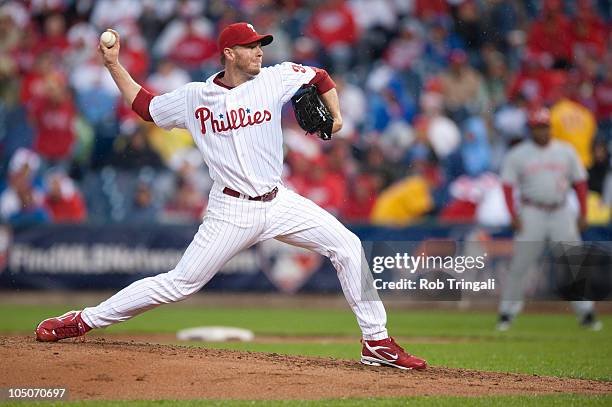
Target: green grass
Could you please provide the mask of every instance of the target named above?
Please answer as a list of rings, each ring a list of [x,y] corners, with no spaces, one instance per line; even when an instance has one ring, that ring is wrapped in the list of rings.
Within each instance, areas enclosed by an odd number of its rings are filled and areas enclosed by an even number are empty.
[[[612,381],[612,315],[603,315],[604,330],[600,332],[585,331],[578,327],[575,317],[571,314],[522,314],[511,331],[502,334],[494,331],[495,315],[491,313],[448,311],[390,311],[388,317],[391,334],[408,338],[403,344],[411,352],[426,358],[430,364],[443,366]],[[178,304],[155,309],[125,323],[108,328],[103,332],[108,335],[124,333],[174,333],[180,329],[202,325],[222,325],[248,328],[261,335],[324,336],[347,336],[347,343],[319,343],[308,341],[279,344],[259,343],[208,343],[197,346],[353,359],[359,355],[359,331],[353,316],[348,310],[235,308],[211,308],[182,306]],[[153,404],[186,406],[205,405],[233,406],[254,405],[342,406],[349,405],[395,405],[408,404],[416,406],[485,405],[515,406],[532,405],[542,406],[553,405],[612,405],[612,396],[594,397],[567,395],[556,396],[463,398],[453,397],[420,397],[396,399],[361,399],[266,403],[233,401],[179,402],[170,401]],[[65,312],[71,307],[55,307],[0,305],[0,333],[31,333],[41,319]],[[151,402],[125,402],[122,406],[151,405]],[[78,405],[104,406],[113,404],[106,402],[73,404]]]
[[[173,333],[188,326],[207,325],[228,325],[244,327],[260,334],[303,336],[323,335],[328,336],[359,336],[359,331],[354,317],[350,311],[313,309],[220,308],[188,307],[178,304],[163,306],[147,312],[129,321],[106,329],[110,333]],[[605,337],[612,340],[612,315],[603,315],[602,320],[608,329],[597,333],[586,332],[579,328],[573,315],[569,314],[526,314],[519,317],[512,331],[501,334],[494,331],[495,317],[494,313],[447,311],[389,311],[388,316],[388,325],[392,334],[396,336],[405,336],[480,339],[508,339],[529,341],[540,338],[555,338],[560,336],[591,339]],[[0,304],[0,332],[30,332],[41,319],[63,313],[72,308],[77,309],[81,307],[17,305]]]
[[[612,316],[602,316],[606,328],[600,332],[585,331],[578,326],[572,314],[521,315],[510,332],[500,333],[494,331],[495,315],[491,313],[455,312],[434,311],[428,312],[391,311],[388,318],[391,335],[413,338],[404,344],[410,351],[426,358],[431,365],[534,374],[612,380]],[[303,336],[308,335],[337,335],[355,339],[353,343],[336,343],[320,344],[311,342],[278,344],[254,343],[224,343],[204,344],[200,346],[352,359],[359,353],[359,332],[353,316],[349,311],[309,309],[243,309],[184,307],[175,305],[158,308],[127,322],[106,329],[104,333],[150,333],[159,332],[174,333],[180,329],[201,325],[227,325],[248,328],[258,334]],[[67,307],[52,307],[0,305],[0,332],[31,332],[40,319],[65,312]],[[439,343],[441,338],[449,343]]]
[[[578,407],[587,406],[610,406],[612,402],[612,396],[549,395],[551,396],[501,396],[479,397],[422,396],[406,398],[378,398],[311,400],[259,401],[213,400],[200,400],[178,401],[173,400],[155,401],[123,401],[118,404],[122,407],[145,407],[149,406],[170,407],[198,407],[202,406],[219,407],[245,407],[249,406],[260,407],[347,407],[388,407],[396,406],[429,407],[463,406],[494,407],[533,406],[541,407],[574,406]],[[73,402],[53,403],[47,402],[29,403],[30,406],[50,407],[63,406],[108,407],[117,405],[118,401],[87,401],[85,402]],[[2,406],[24,406],[23,402],[6,403]]]

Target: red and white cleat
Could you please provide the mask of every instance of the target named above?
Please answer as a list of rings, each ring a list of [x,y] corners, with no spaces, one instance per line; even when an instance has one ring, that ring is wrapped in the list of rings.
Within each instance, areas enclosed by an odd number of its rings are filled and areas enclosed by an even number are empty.
[[[379,366],[384,365],[406,370],[424,370],[427,366],[427,362],[424,360],[409,354],[390,337],[382,340],[362,340],[363,345],[361,355],[361,363],[372,366]]]
[[[47,319],[41,322],[37,327],[35,331],[37,341],[48,342],[54,342],[63,339],[82,336],[92,329],[81,319],[81,311],[70,311],[60,316]]]

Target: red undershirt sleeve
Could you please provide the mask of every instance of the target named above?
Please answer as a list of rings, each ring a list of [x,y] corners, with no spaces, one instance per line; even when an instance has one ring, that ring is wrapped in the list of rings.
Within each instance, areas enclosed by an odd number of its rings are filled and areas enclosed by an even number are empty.
[[[149,110],[150,104],[152,100],[155,95],[149,93],[143,86],[138,93],[131,106],[133,111],[139,115],[142,119],[146,121],[153,122],[153,120]]]
[[[587,181],[579,181],[575,183],[574,182],[573,187],[576,193],[580,208],[580,213],[582,217],[587,217],[587,202],[588,186]]]
[[[336,87],[335,83],[327,72],[326,70],[314,67],[311,68],[315,71],[315,77],[308,83],[314,85],[317,89],[317,94],[323,94],[332,89]]]
[[[512,218],[516,217],[516,210],[514,204],[513,185],[504,183],[503,185],[503,189],[505,201],[509,212]]]

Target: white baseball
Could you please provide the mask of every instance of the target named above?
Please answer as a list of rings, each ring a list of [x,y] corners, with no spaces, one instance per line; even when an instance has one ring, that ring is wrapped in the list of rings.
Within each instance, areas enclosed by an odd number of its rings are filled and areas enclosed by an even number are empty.
[[[113,47],[116,41],[116,37],[113,33],[109,31],[106,31],[100,35],[100,41],[105,47],[109,48]]]

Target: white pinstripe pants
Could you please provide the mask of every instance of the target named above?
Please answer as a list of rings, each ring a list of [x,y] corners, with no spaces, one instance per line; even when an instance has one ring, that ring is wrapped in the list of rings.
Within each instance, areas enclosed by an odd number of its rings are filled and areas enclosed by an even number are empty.
[[[124,321],[161,304],[178,302],[199,291],[233,255],[259,242],[272,238],[289,244],[309,249],[329,258],[336,269],[344,295],[356,316],[364,339],[375,340],[386,338],[386,311],[374,290],[362,290],[362,282],[372,279],[359,238],[345,227],[333,216],[309,200],[282,186],[275,199],[269,202],[250,201],[222,194],[222,186],[215,184],[211,190],[207,213],[194,238],[176,267],[171,271],[137,281],[133,283],[97,306],[84,309],[82,315],[85,322],[92,327],[100,328]]]

